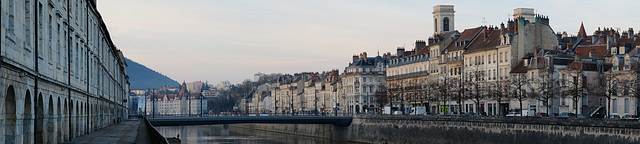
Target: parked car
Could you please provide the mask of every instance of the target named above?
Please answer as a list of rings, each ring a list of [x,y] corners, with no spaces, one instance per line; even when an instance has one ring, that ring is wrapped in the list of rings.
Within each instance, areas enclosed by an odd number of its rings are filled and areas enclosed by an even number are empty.
[[[548,117],[548,114],[547,113],[537,112],[539,113],[535,113],[534,117]]]
[[[520,113],[518,112],[510,112],[505,116],[509,117],[520,116]]]
[[[402,115],[403,114],[402,111],[395,111],[394,110],[393,115]]]
[[[589,118],[589,116],[585,114],[578,114],[577,117],[580,118]]]
[[[620,116],[618,115],[610,115],[606,118],[613,119],[620,119]]]
[[[625,115],[621,118],[624,119],[633,119],[637,120],[640,119],[640,117],[637,116],[639,115]]]
[[[576,114],[572,113],[563,112],[565,113],[561,113],[559,117],[576,117]]]
[[[549,112],[548,117],[557,117],[560,115],[557,113],[550,113]]]

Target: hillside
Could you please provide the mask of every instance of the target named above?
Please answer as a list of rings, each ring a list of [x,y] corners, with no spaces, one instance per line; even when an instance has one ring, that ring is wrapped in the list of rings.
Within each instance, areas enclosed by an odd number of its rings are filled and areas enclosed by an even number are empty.
[[[128,66],[127,69],[127,74],[129,77],[129,81],[131,84],[129,88],[134,89],[157,88],[163,85],[178,86],[179,84],[178,82],[164,75],[145,66],[141,64],[131,60],[125,57]]]

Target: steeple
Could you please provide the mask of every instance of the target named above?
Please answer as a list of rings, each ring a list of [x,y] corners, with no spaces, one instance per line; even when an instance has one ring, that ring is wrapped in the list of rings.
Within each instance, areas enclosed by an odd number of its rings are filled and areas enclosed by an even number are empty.
[[[581,22],[581,25],[578,33],[578,37],[586,37],[587,36],[586,32],[584,28],[583,22]]]

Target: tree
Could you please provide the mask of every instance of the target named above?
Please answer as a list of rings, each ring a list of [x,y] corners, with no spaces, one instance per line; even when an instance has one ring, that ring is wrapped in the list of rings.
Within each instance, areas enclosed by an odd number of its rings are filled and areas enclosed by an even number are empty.
[[[484,82],[485,75],[483,71],[476,70],[472,70],[468,75],[465,87],[467,96],[474,102],[476,110],[476,112],[480,112],[479,108],[480,105],[480,101],[484,99],[486,95],[485,93],[485,89]]]
[[[578,101],[581,97],[583,92],[583,84],[580,83],[580,78],[582,78],[582,71],[580,70],[567,70],[569,78],[563,78],[564,84],[562,87],[563,91],[562,93],[564,97],[568,97],[571,98],[574,103],[574,105],[575,113],[578,114]],[[583,81],[584,84],[587,81]]]
[[[611,106],[610,107],[610,102],[613,96],[617,95],[617,91],[618,83],[622,83],[625,84],[625,92],[628,88],[626,84],[628,82],[618,78],[619,74],[617,73],[613,73],[610,69],[608,73],[602,73],[601,72],[599,81],[595,84],[593,85],[588,85],[590,94],[591,94],[604,97],[607,101],[607,107],[606,114],[607,118],[610,114]]]
[[[511,84],[513,88],[513,98],[517,99],[519,102],[519,107],[521,111],[522,109],[522,102],[526,97],[526,88],[525,86],[530,82],[528,78],[526,77],[526,73],[513,73],[511,77],[512,78],[511,83]],[[522,117],[522,113],[520,113],[521,115]]]
[[[510,81],[504,75],[504,80],[496,80],[493,86],[489,86],[491,87],[489,89],[488,87],[489,93],[488,97],[491,97],[495,99],[496,100],[496,104],[501,104],[499,103],[503,100],[501,99],[507,98],[511,95],[508,94],[511,92],[510,87]],[[498,110],[498,113],[502,111]],[[495,107],[496,109],[499,107]],[[500,114],[503,115],[505,114]]]
[[[550,100],[554,98],[558,95],[560,91],[559,86],[559,82],[557,78],[553,76],[553,71],[550,69],[542,68],[544,69],[540,69],[540,76],[537,80],[536,78],[537,83],[536,83],[538,88],[534,91],[540,91],[538,92],[540,93],[532,98],[536,98],[538,101],[542,101],[545,103],[543,103],[546,107],[546,113],[549,113],[549,110],[551,106],[550,104]]]
[[[440,101],[444,103],[439,107],[446,106],[448,101],[450,97],[451,99],[451,93],[450,89],[452,86],[452,85],[448,76],[446,75],[448,74],[444,74],[440,75],[440,78],[436,87],[437,95],[437,101]],[[443,112],[447,112],[449,110],[445,109],[444,108]]]
[[[382,84],[379,84],[377,89],[375,93],[374,94],[374,101],[382,106],[384,106],[390,102],[390,93],[387,88],[386,85]]]

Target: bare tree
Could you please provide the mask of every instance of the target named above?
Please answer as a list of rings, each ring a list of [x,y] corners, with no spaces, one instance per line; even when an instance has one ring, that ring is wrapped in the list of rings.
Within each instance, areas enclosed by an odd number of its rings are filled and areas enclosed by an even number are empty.
[[[382,106],[389,104],[390,100],[390,90],[389,92],[385,84],[379,84],[377,89],[375,93],[374,94],[374,101]]]
[[[519,101],[520,110],[522,110],[522,102],[526,97],[527,99],[526,90],[526,85],[531,81],[526,77],[526,73],[513,73],[511,77],[512,78],[511,83],[511,84],[513,88],[513,92],[512,96]],[[521,115],[522,117],[522,113],[520,113]]]
[[[544,69],[540,69],[540,77],[539,77],[535,80],[534,84],[536,84],[536,88],[532,88],[532,92],[537,92],[537,94],[535,95],[531,95],[533,99],[534,98],[539,101],[542,101],[544,106],[546,107],[546,113],[549,113],[549,110],[551,106],[550,103],[551,100],[559,95],[560,91],[558,84],[559,82],[557,78],[553,76],[553,72],[551,69],[547,69],[543,68]]]
[[[484,99],[486,95],[485,92],[484,80],[485,75],[483,71],[476,70],[472,70],[467,77],[469,79],[468,80],[465,85],[466,93],[469,99],[471,99],[474,103],[475,104],[476,112],[479,112],[479,109],[480,101]]]
[[[619,73],[613,73],[610,69],[608,73],[602,73],[601,72],[599,81],[595,84],[591,85],[588,85],[589,90],[590,94],[591,94],[604,97],[607,101],[607,105],[606,116],[609,116],[611,108],[610,104],[611,98],[617,94],[618,83],[622,83],[625,84],[624,90],[625,94],[629,94],[628,88],[627,81],[620,79],[619,78]]]
[[[442,102],[443,102],[440,108],[447,105],[447,101],[451,98],[451,93],[450,89],[452,85],[451,84],[449,77],[445,74],[441,74],[443,75],[440,75],[436,89],[437,93],[437,101]],[[445,109],[443,112],[449,111]]]
[[[511,87],[509,79],[507,79],[507,76],[504,76],[504,80],[496,80],[494,85],[489,89],[490,91],[490,95],[488,96],[492,96],[495,99],[497,104],[501,104],[500,103],[504,98],[508,99],[510,95],[508,94],[512,91],[510,89]],[[500,112],[500,110],[497,111]]]
[[[565,83],[562,87],[563,91],[562,93],[564,97],[568,97],[571,98],[574,104],[575,113],[578,114],[578,102],[581,97],[582,97],[583,89],[583,84],[579,83],[581,78],[582,78],[582,71],[580,70],[568,70],[569,74],[568,73],[568,78],[564,79]],[[583,83],[587,82],[583,80]]]

